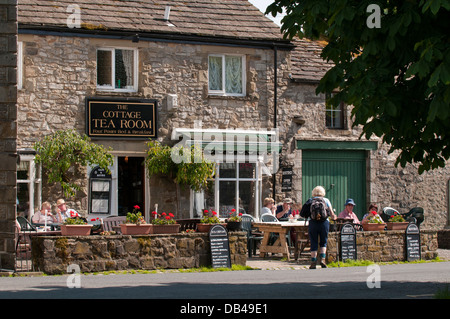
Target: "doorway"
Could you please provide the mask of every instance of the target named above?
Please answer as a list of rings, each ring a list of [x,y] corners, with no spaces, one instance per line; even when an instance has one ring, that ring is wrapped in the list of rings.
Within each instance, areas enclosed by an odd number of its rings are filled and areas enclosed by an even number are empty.
[[[139,206],[144,217],[145,213],[145,176],[144,157],[132,157],[127,156],[123,157],[118,157],[118,216],[126,216],[127,212],[132,212],[135,205]]]

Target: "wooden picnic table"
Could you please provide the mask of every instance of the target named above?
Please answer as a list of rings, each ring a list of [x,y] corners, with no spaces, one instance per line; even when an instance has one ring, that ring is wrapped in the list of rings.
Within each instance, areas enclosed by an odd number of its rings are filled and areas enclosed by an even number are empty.
[[[264,236],[261,243],[260,248],[260,257],[265,257],[265,253],[281,253],[289,262],[290,258],[290,254],[288,242],[286,240],[286,235],[290,234],[291,229],[295,231],[297,236],[300,236],[304,233],[308,231],[308,227],[305,221],[297,221],[295,222],[254,222],[253,226],[263,232],[264,232]],[[269,245],[270,233],[278,234],[278,238],[273,245]],[[297,243],[294,248],[298,250]],[[295,251],[295,256],[297,256],[297,251]]]

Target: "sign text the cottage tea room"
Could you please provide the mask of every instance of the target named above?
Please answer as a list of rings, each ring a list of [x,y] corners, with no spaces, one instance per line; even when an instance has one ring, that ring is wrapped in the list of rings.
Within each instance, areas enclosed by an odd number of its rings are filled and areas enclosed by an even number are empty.
[[[108,99],[92,99],[86,99],[86,112],[87,134],[90,137],[107,138],[156,138],[156,101],[152,100]]]

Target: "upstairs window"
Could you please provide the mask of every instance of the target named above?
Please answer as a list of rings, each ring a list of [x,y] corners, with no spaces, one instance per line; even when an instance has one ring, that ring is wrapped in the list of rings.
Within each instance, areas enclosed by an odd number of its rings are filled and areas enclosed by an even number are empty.
[[[208,58],[208,90],[210,95],[236,96],[245,96],[245,57],[240,55],[210,55]]]
[[[334,106],[326,104],[326,128],[331,129],[343,129],[344,127],[344,104],[342,101],[338,106]],[[328,98],[332,97],[328,95]]]
[[[136,49],[121,49],[106,48],[97,50],[97,89],[111,91],[124,91],[126,92],[137,91],[137,63],[138,57]]]

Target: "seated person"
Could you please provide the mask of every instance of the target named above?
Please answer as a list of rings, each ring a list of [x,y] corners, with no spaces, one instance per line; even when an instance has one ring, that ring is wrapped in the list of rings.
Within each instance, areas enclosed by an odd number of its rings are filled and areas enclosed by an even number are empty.
[[[382,221],[382,219],[380,215],[378,213],[378,209],[376,205],[375,204],[371,204],[369,207],[369,213],[368,213],[364,215],[362,220],[361,223],[366,223],[371,219],[375,218],[381,221]]]
[[[278,205],[276,211],[276,216],[278,220],[288,218],[291,213],[292,213],[291,208],[292,200],[289,198],[285,198],[282,205]]]
[[[58,221],[62,223],[63,222],[68,218],[81,217],[74,209],[67,208],[66,204],[64,200],[65,199],[58,199],[56,204],[58,208],[59,211],[58,216]]]
[[[350,198],[346,200],[346,201],[344,210],[338,215],[338,218],[352,219],[354,224],[360,224],[360,222],[358,218],[354,212],[353,211],[354,206],[356,206],[356,205],[352,198],[351,200]]]
[[[55,223],[57,222],[57,218],[52,214],[51,209],[51,204],[48,202],[44,202],[40,211],[38,211],[34,214],[32,218],[32,222],[38,224],[43,224],[47,223],[48,224]]]
[[[261,211],[261,216],[267,214],[271,215],[275,215],[275,211],[274,200],[271,198],[268,197],[264,199],[264,205]]]

